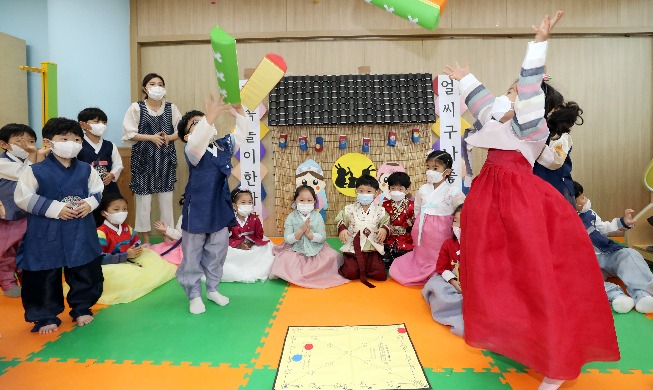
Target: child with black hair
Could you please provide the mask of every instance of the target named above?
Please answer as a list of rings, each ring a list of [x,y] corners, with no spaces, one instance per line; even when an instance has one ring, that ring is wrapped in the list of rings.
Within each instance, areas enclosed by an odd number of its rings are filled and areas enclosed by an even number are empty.
[[[80,327],[93,321],[91,306],[95,304],[102,293],[103,281],[101,266],[102,256],[92,212],[98,205],[102,195],[103,185],[99,175],[89,164],[79,161],[76,157],[82,147],[83,132],[78,122],[64,118],[52,118],[44,126],[42,132],[44,145],[53,151],[42,161],[24,168],[17,182],[14,198],[17,206],[29,213],[24,241],[20,248],[17,267],[23,270],[22,300],[25,311],[25,321],[36,323],[31,331],[43,334],[56,331],[61,321],[56,316],[64,310],[61,276],[62,270],[71,289],[66,298],[71,308],[70,314]]]
[[[626,287],[630,296],[625,295],[621,287],[613,283],[604,281],[605,289],[613,310],[618,313],[627,313],[634,307],[638,312],[646,314],[653,313],[653,274],[640,253],[633,249],[624,247],[609,239],[606,235],[618,231],[625,231],[632,228],[636,222],[633,218],[634,211],[630,209],[625,210],[624,217],[616,218],[609,222],[602,220],[592,208],[591,201],[585,196],[583,187],[580,183],[573,181],[576,198],[575,208],[588,233],[604,278],[613,277],[619,277]]]
[[[454,211],[452,224],[453,236],[447,239],[443,244],[440,250],[436,265],[436,273],[431,277],[422,290],[422,295],[430,307],[432,316],[435,321],[444,325],[451,326],[451,332],[462,337],[464,332],[462,309],[462,290],[459,281],[460,245],[461,228],[460,227],[460,218],[463,207],[462,203]]]
[[[107,115],[99,108],[92,107],[81,110],[77,117],[80,125],[85,132],[81,150],[77,158],[81,161],[87,162],[98,171],[103,182],[104,186],[103,194],[114,193],[120,193],[116,183],[123,169],[123,164],[117,146],[109,141],[102,138],[107,128]]]
[[[480,174],[474,180],[461,216],[461,253],[460,284],[464,292],[463,309],[466,343],[477,348],[487,349],[515,360],[545,375],[539,390],[551,390],[559,388],[563,381],[577,378],[583,365],[591,361],[614,361],[620,358],[612,314],[603,294],[603,281],[590,240],[575,212],[557,190],[533,173],[533,165],[545,145],[549,135],[546,118],[550,90],[541,86],[550,32],[563,13],[559,11],[553,19],[546,15],[535,31],[535,41],[529,43],[518,82],[512,84],[505,95],[496,98],[469,71],[469,65],[450,67],[445,71],[452,79],[460,80],[460,90],[470,111],[483,127],[466,139],[469,145],[490,149]]]
[[[240,145],[244,142],[247,132],[247,121],[242,106],[236,107],[236,131],[216,140],[217,131],[212,124],[219,114],[230,112],[232,106],[224,103],[220,94],[217,102],[212,98],[205,103],[205,114],[198,111],[190,111],[183,116],[178,125],[178,136],[187,143],[184,152],[189,168],[189,177],[185,192],[185,199],[182,211],[182,245],[183,259],[177,271],[177,277],[185,292],[190,304],[189,310],[193,314],[203,313],[206,309],[201,297],[202,288],[201,281],[202,274],[206,276],[206,284],[207,298],[222,306],[229,304],[229,298],[219,293],[218,288],[223,272],[223,267],[229,246],[229,232],[228,227],[237,225],[228,185],[228,179],[231,173],[231,158]]]
[[[390,218],[382,206],[373,204],[374,199],[379,193],[379,183],[375,178],[369,175],[363,175],[356,180],[357,202],[345,206],[336,217],[336,222],[340,240],[344,244],[340,249],[343,254],[344,263],[339,269],[339,275],[351,280],[360,278],[362,283],[371,288],[376,287],[368,282],[367,278],[382,281],[387,280],[387,275],[383,260],[384,250],[383,244],[390,230],[389,226]]]
[[[390,231],[384,243],[384,261],[386,269],[390,267],[395,259],[413,250],[414,246],[411,233],[415,218],[414,213],[414,201],[407,198],[411,183],[410,176],[404,172],[394,172],[387,177],[387,182],[389,189],[389,198],[383,200],[382,206],[388,214],[390,219]]]
[[[338,274],[338,269],[343,257],[327,244],[325,246],[326,232],[324,221],[317,209],[318,198],[313,187],[306,185],[301,185],[296,188],[293,199],[294,210],[287,217],[284,224],[284,243],[274,248],[275,259],[271,269],[270,278],[278,277],[296,285],[307,288],[328,288],[337,286],[350,282]]]
[[[5,296],[16,298],[21,296],[21,288],[18,284],[17,277],[20,271],[16,267],[16,255],[20,243],[23,238],[27,225],[27,213],[19,208],[14,201],[14,194],[18,178],[26,167],[37,162],[36,133],[28,125],[11,123],[0,128],[0,147],[6,151],[0,155],[0,201],[3,205],[4,215],[0,220],[0,276],[0,286]]]
[[[104,290],[97,303],[109,305],[132,302],[172,279],[175,275],[176,267],[163,259],[155,252],[140,245],[139,237],[132,227],[124,223],[128,215],[127,201],[118,193],[110,193],[103,197],[95,213],[98,227],[97,234],[103,254],[102,267],[104,278]]]
[[[439,252],[443,242],[451,236],[451,225],[455,208],[464,202],[465,196],[460,188],[449,183],[448,178],[452,171],[453,160],[450,154],[445,151],[436,150],[429,153],[425,163],[427,183],[421,186],[416,194],[414,207],[416,218],[416,223],[411,232],[414,246],[413,251],[395,259],[389,271],[390,277],[404,286],[424,285],[435,272],[435,254]]]
[[[229,246],[223,269],[222,282],[254,282],[258,280],[264,281],[268,279],[274,258],[273,251],[274,246],[264,234],[263,226],[259,218],[253,211],[253,196],[249,190],[237,188],[231,192],[233,211],[236,217],[237,225],[229,227]]]

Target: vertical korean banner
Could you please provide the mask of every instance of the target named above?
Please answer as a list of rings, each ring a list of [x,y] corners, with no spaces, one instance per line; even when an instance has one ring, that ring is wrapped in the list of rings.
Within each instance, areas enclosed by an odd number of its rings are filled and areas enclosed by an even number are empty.
[[[254,203],[254,210],[260,217],[262,214],[261,181],[262,183],[260,162],[261,158],[260,153],[260,120],[258,107],[252,109],[243,106],[248,119],[247,124],[247,135],[245,141],[240,147],[240,173],[241,171],[240,183],[241,189],[247,189],[252,192]],[[242,89],[247,80],[240,80],[240,88]]]
[[[459,82],[451,79],[446,75],[438,75],[438,90],[440,114],[440,149],[447,152],[452,156],[453,160],[452,172],[449,179],[449,182],[461,188],[463,183],[460,175],[462,171],[461,144],[461,117]]]

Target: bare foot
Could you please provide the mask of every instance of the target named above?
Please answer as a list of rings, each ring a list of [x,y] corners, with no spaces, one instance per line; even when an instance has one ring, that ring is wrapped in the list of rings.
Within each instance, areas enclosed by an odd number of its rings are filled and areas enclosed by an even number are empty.
[[[90,315],[83,315],[78,317],[77,317],[76,321],[78,326],[83,326],[88,324],[94,320],[94,317]]]
[[[47,334],[52,333],[58,331],[58,326],[55,324],[49,324],[51,325],[46,325],[39,328],[38,333],[41,334]]]

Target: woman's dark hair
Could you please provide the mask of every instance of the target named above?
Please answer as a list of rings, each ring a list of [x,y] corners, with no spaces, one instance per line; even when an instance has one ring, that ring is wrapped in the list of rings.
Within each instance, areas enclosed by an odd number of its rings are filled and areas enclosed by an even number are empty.
[[[403,172],[394,172],[388,176],[387,181],[388,186],[397,186],[397,185],[405,187],[407,189],[410,187],[411,183],[410,177],[407,173]]]
[[[155,73],[148,73],[144,78],[142,83],[142,87],[145,88],[146,91],[147,89],[146,87],[150,80],[154,79],[152,78],[157,78],[161,79],[162,82],[165,87],[165,81],[162,76],[159,75]],[[145,96],[146,99],[148,96],[146,92],[144,92]]]
[[[37,136],[35,132],[32,128],[27,125],[23,124],[10,123],[0,128],[0,141],[8,142],[11,137],[17,136],[21,136],[27,134],[32,137],[36,140]]]
[[[244,189],[246,190],[239,189],[241,188],[239,186],[232,191],[230,195],[231,195],[232,204],[235,204],[238,200],[239,196],[242,194],[248,194],[253,197],[252,192],[248,190]]]
[[[544,117],[546,118],[552,110],[560,106],[564,103],[564,97],[556,89],[546,82],[542,81],[541,86],[545,96],[545,110]]]
[[[313,198],[315,203],[317,203],[317,199],[316,194],[313,188],[313,187],[306,185],[301,185],[296,188],[293,198],[293,202],[294,204],[296,200],[302,191],[309,191]]]
[[[377,179],[370,175],[362,175],[357,179],[355,185],[357,189],[361,186],[369,186],[377,190],[379,189],[379,184],[377,180]]]
[[[107,211],[112,202],[119,200],[127,200],[119,193],[106,193],[108,194],[103,194],[102,198],[97,209],[93,213],[96,224],[96,228],[100,226],[105,222],[105,217],[100,214],[104,211]]]
[[[186,127],[189,121],[194,117],[198,116],[203,117],[205,114],[202,112],[197,110],[193,110],[184,114],[179,122],[177,126],[178,137],[184,142],[186,142],[185,137],[187,133]]]
[[[90,107],[84,109],[80,111],[77,117],[78,121],[87,122],[91,120],[97,119],[101,121],[107,122],[108,120],[106,113],[99,108],[95,107]]]
[[[581,125],[585,122],[582,117],[583,111],[576,102],[570,101],[556,107],[546,118],[547,124],[551,137],[559,136],[565,133],[569,133],[574,125]]]
[[[73,120],[66,118],[58,117],[56,118],[52,118],[47,121],[42,130],[42,137],[46,139],[52,140],[53,136],[72,134],[82,138],[84,137],[84,133],[78,121]]]
[[[575,181],[573,181],[573,184],[575,195],[576,198],[584,194],[584,190],[583,186],[579,183]]]

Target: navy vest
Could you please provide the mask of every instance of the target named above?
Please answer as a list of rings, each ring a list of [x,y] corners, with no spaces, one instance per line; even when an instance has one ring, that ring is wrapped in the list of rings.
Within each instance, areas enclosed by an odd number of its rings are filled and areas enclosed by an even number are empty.
[[[571,175],[572,169],[572,162],[570,158],[571,150],[574,148],[571,148],[563,164],[559,169],[553,170],[548,169],[536,162],[535,163],[533,169],[533,173],[552,185],[555,188],[566,198],[570,196],[573,201],[575,198],[575,192],[573,187],[573,183]],[[550,143],[547,140],[547,145]]]
[[[230,134],[214,142],[220,149],[215,157],[207,150],[195,167],[186,158],[189,168],[189,177],[185,192],[185,199],[182,211],[182,229],[190,233],[210,233],[217,232],[228,226],[235,226],[236,222],[232,206],[228,184],[228,178],[231,173],[231,159],[233,148]]]
[[[12,180],[1,178],[0,181],[0,199],[5,209],[6,215],[5,220],[11,220],[9,221],[18,220],[27,217],[27,213],[16,205],[14,199],[14,195],[17,182]],[[11,158],[7,156],[7,153],[0,154],[0,159],[5,159],[14,162]]]
[[[97,170],[101,178],[103,178],[104,174],[111,172],[113,163],[112,158],[112,154],[114,146],[112,142],[102,139],[101,147],[98,153],[96,153],[92,145],[85,139],[83,139],[82,149],[76,158],[79,160],[91,164],[92,167]],[[104,187],[103,194],[112,193],[119,193],[118,185],[113,181]]]
[[[596,214],[591,210],[587,210],[589,211],[579,214],[579,215],[583,223],[589,234],[592,243],[595,248],[604,253],[611,253],[623,249],[623,247],[602,234],[598,230],[595,226],[596,222]]]
[[[17,261],[18,268],[33,271],[47,270],[63,267],[75,267],[84,265],[101,255],[101,249],[97,235],[96,227],[92,212],[82,219],[60,220],[34,214],[28,215],[27,231]],[[92,167],[88,164],[73,158],[69,168],[64,167],[51,153],[45,160],[32,166],[32,170],[38,183],[37,195],[47,199],[66,202],[84,199],[89,197],[88,183]]]

